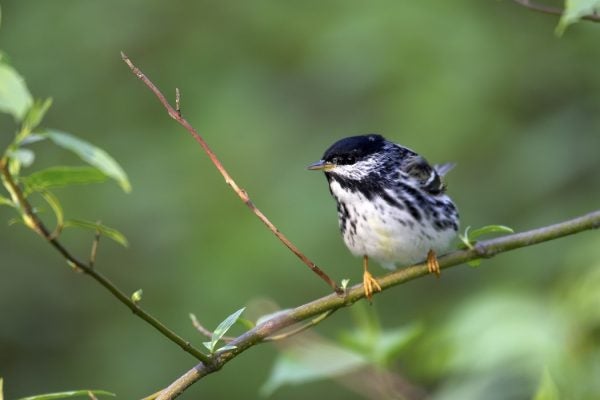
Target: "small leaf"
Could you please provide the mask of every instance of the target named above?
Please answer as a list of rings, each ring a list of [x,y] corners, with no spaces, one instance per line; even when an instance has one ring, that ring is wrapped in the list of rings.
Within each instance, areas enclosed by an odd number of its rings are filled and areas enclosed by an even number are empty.
[[[15,204],[9,199],[5,197],[1,196],[0,197],[0,206],[4,205],[12,207],[15,207]]]
[[[57,226],[57,232],[60,232],[64,226],[64,215],[62,207],[57,197],[50,192],[46,191],[39,192],[52,209],[55,215]],[[29,225],[27,220],[24,221]]]
[[[480,266],[482,259],[480,258],[476,258],[478,259],[472,259],[474,260],[467,261],[467,265],[468,265],[475,268]]]
[[[492,233],[514,233],[513,229],[509,227],[501,225],[488,225],[483,227],[473,230],[468,233],[469,242],[473,242],[480,236]]]
[[[33,151],[29,149],[19,148],[15,150],[8,153],[9,157],[13,159],[18,161],[23,167],[29,167],[33,163],[35,159],[35,155]]]
[[[126,238],[122,233],[115,229],[107,226],[100,223],[84,220],[76,219],[70,219],[64,222],[64,227],[78,227],[91,230],[100,232],[100,234],[109,238],[126,247],[128,246],[128,242]]]
[[[238,318],[237,322],[247,329],[248,330],[253,329],[256,325],[253,321],[243,318]]]
[[[143,291],[144,290],[140,289],[136,291],[131,295],[131,300],[136,304],[142,300]]]
[[[212,343],[217,343],[233,325],[244,311],[246,307],[243,307],[229,316],[219,324],[217,328],[213,332],[211,340]],[[214,344],[213,347],[214,349]]]
[[[474,245],[470,242],[469,237],[469,231],[471,227],[467,226],[463,234],[458,234],[458,238],[462,243],[463,244],[458,246],[459,249],[472,249]]]
[[[45,190],[53,188],[62,187],[70,185],[95,183],[104,182],[108,177],[95,167],[79,167],[57,166],[38,171],[26,177],[22,177],[22,182],[26,185],[28,193]]]
[[[16,121],[21,121],[27,111],[33,102],[32,96],[27,88],[23,79],[12,67],[0,61],[0,112],[12,114]]]
[[[52,104],[52,98],[48,98],[42,101],[38,99],[34,101],[32,105],[28,109],[23,121],[23,129],[29,132],[34,129],[40,124],[44,117],[46,113]]]
[[[350,279],[342,279],[341,284],[341,286],[342,290],[346,290],[350,281]]]
[[[89,398],[89,393],[98,396],[116,396],[115,394],[107,391],[101,390],[78,390],[74,391],[69,391],[38,395],[22,398],[18,400],[50,400],[80,397],[84,396]]]
[[[561,36],[571,24],[578,22],[584,16],[593,14],[600,11],[600,0],[565,0],[565,9],[556,28],[556,35]]]
[[[47,139],[47,136],[40,134],[32,133],[28,135],[20,142],[20,146],[23,146],[38,142]]]
[[[57,145],[73,152],[89,164],[97,168],[105,174],[118,182],[122,189],[126,192],[131,192],[131,186],[126,174],[119,164],[105,151],[87,142],[72,135],[62,132],[54,130],[49,130],[44,134],[48,137]]]
[[[236,347],[238,346],[232,345],[227,344],[219,348],[216,352],[219,352],[230,351],[238,348]]]
[[[211,354],[214,353],[214,347],[216,343],[213,343],[212,341],[208,341],[206,342],[202,342],[203,345],[208,349]]]

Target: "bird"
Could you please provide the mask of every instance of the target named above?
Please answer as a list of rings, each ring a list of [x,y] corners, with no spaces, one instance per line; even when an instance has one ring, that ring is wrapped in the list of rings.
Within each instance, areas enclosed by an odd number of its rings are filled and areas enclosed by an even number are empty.
[[[343,138],[330,146],[320,160],[308,166],[309,170],[324,172],[330,191],[336,202],[339,227],[345,244],[352,254],[363,259],[363,285],[365,296],[370,303],[374,292],[381,292],[381,286],[369,271],[369,259],[373,259],[387,269],[411,265],[426,260],[429,272],[439,277],[440,271],[437,255],[447,251],[457,235],[459,224],[459,214],[456,206],[447,194],[443,178],[454,166],[453,162],[431,166],[425,158],[408,148],[387,140],[379,134],[369,134]]]

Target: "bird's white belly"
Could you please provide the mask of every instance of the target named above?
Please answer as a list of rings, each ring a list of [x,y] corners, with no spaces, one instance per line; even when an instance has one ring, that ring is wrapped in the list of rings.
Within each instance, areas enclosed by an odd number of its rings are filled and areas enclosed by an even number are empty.
[[[367,201],[361,193],[356,192],[352,193],[337,191],[333,188],[337,198],[345,203],[349,215],[354,216],[355,227],[347,221],[343,234],[344,242],[352,253],[357,256],[362,256],[366,255],[377,261],[385,268],[393,269],[399,266],[411,265],[424,260],[429,250],[433,250],[438,254],[443,254],[449,247],[456,234],[452,228],[441,231],[434,228],[429,220],[416,221],[408,212],[391,206],[378,196]]]

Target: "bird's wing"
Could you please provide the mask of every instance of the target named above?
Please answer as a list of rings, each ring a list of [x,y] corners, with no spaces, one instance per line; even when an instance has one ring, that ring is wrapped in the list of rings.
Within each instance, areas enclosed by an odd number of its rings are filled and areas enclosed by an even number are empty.
[[[421,189],[431,194],[435,195],[443,193],[446,188],[441,178],[443,176],[454,166],[452,163],[437,165],[433,167],[422,157],[416,154],[409,154],[404,160],[401,165],[401,169],[412,178],[414,179]]]

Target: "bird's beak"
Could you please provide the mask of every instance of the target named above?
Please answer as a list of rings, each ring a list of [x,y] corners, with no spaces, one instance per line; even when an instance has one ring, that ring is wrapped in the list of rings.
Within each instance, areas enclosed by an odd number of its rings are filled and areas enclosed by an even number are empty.
[[[309,170],[317,170],[328,171],[333,169],[336,165],[330,162],[326,162],[322,160],[321,160],[309,165],[307,168]]]

